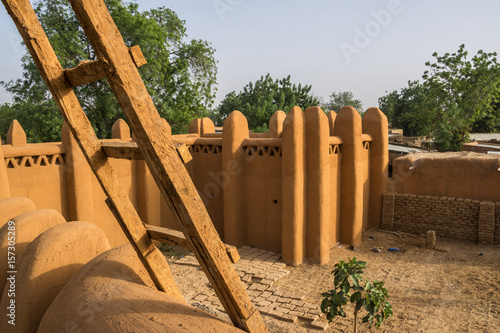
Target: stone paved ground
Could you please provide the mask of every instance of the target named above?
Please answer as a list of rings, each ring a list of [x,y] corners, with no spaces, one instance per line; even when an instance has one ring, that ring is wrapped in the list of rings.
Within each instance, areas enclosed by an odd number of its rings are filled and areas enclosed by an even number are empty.
[[[500,320],[500,246],[489,246],[460,241],[447,240],[437,237],[437,247],[450,249],[445,252],[438,251],[419,246],[420,242],[419,237],[410,237],[369,230],[363,234],[363,242],[358,248],[350,249],[348,244],[339,244],[330,249],[330,263],[322,266],[308,263],[295,267],[286,266],[278,269],[289,271],[266,289],[275,296],[287,298],[285,292],[290,291],[289,295],[305,295],[304,299],[295,299],[306,303],[319,305],[322,299],[321,293],[331,289],[333,284],[331,272],[335,263],[340,259],[347,260],[354,256],[369,263],[365,277],[371,280],[385,281],[385,285],[389,293],[394,315],[387,319],[378,331],[375,327],[369,328],[358,319],[358,332],[383,333],[387,332],[464,333],[470,332],[479,333],[499,332]],[[168,247],[163,250],[169,260],[174,278],[186,300],[193,305],[230,323],[229,317],[207,302],[204,303],[193,299],[200,295],[207,295],[211,287],[204,273],[192,257],[193,263],[177,264],[179,256],[189,254],[187,250]],[[299,318],[293,323],[264,314],[263,319],[270,333],[307,333],[313,331],[309,322]],[[332,332],[352,332],[353,320],[352,308],[346,308],[346,318],[336,318],[325,331]],[[255,283],[262,284],[257,276],[254,281],[252,277],[262,272],[263,267],[257,272],[251,271],[247,272],[237,268],[241,276],[251,275],[249,286]],[[277,254],[261,252],[249,261],[254,265],[266,261],[258,255],[270,254],[269,258]],[[247,248],[241,248],[242,258],[247,261],[250,252]],[[250,263],[243,261],[237,265],[251,269]],[[283,308],[274,300],[272,309]],[[400,253],[387,250],[394,247],[401,248]],[[259,296],[254,295],[254,300],[263,294],[269,299],[269,295],[262,292]],[[275,295],[276,291],[283,292],[282,296]],[[282,263],[278,258],[274,263]],[[380,251],[374,252],[374,247]]]
[[[281,254],[274,252],[245,246],[237,250],[241,258],[234,266],[244,285],[251,300],[255,306],[263,315],[268,316],[291,323],[306,322],[310,328],[325,330],[328,326],[327,321],[319,317],[321,313],[318,305],[310,303],[304,301],[305,295],[295,294],[289,291],[284,291],[273,285],[281,278],[291,273],[286,268],[286,264],[281,261]],[[203,309],[215,309],[222,313],[226,312],[212,288],[207,288],[186,301]],[[174,265],[180,265],[199,266],[195,256],[191,254],[173,262]]]

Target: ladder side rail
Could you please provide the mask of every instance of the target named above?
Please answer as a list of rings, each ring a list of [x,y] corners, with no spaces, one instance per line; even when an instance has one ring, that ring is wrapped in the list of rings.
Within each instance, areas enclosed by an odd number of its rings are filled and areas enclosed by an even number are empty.
[[[179,299],[185,300],[176,285],[167,262],[162,254],[154,245],[130,200],[123,190],[93,129],[81,106],[47,37],[29,1],[25,0],[2,0],[3,3],[21,35],[41,74],[69,127],[102,187],[105,193],[113,203],[119,213],[119,221],[125,234],[133,246],[158,289],[163,291]]]

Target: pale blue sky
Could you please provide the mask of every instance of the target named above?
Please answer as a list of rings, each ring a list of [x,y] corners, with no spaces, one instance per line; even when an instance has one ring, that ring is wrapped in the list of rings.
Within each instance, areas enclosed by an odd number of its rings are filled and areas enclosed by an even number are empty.
[[[290,74],[293,82],[312,85],[314,94],[327,99],[332,91],[352,91],[357,99],[361,99],[365,108],[378,105],[378,98],[390,91],[405,87],[408,80],[420,79],[425,69],[425,62],[431,60],[432,53],[455,52],[460,44],[465,43],[468,51],[474,54],[480,49],[489,52],[500,52],[500,1],[496,0],[379,0],[337,1],[315,0],[306,1],[292,0],[164,0],[160,1],[138,0],[141,9],[162,6],[172,8],[186,23],[189,37],[204,39],[213,44],[218,62],[218,90],[216,105],[229,91],[240,91],[244,85],[269,72],[273,78],[282,78]],[[25,52],[19,44],[20,37],[5,9],[0,6],[0,80],[16,79],[22,75],[20,59]],[[9,95],[0,90],[0,102],[10,101]]]

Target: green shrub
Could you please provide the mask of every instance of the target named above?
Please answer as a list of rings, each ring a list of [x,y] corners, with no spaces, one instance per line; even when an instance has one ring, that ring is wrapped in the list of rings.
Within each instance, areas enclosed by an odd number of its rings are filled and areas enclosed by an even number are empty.
[[[389,298],[388,292],[384,287],[384,282],[375,281],[371,282],[367,279],[363,281],[363,270],[366,266],[366,262],[357,260],[355,257],[351,260],[349,257],[348,262],[341,260],[334,266],[336,268],[331,272],[334,276],[334,289],[322,294],[324,298],[321,304],[321,311],[325,314],[330,323],[335,317],[339,316],[346,317],[343,307],[348,301],[354,305],[354,332],[357,332],[357,314],[364,308],[367,313],[362,319],[362,323],[368,323],[369,327],[375,324],[378,329],[386,318],[392,315],[392,305],[385,299]]]

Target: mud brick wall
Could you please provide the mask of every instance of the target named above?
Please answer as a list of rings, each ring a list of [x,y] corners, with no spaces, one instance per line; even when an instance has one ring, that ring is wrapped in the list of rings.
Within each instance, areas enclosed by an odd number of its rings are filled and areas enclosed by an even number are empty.
[[[495,203],[486,201],[482,201],[480,204],[480,208],[478,224],[478,241],[480,244],[487,245],[494,243],[495,216]]]
[[[495,206],[495,219],[494,238],[494,244],[500,244],[500,203],[497,202]]]
[[[402,231],[414,234],[423,234],[430,230],[435,230],[438,236],[487,244],[499,243],[500,239],[500,203],[451,197],[441,197],[398,193],[384,195],[383,204],[382,229]]]
[[[323,265],[330,261],[330,247],[339,241],[355,246],[360,244],[363,230],[370,227],[380,228],[382,195],[386,192],[388,179],[388,126],[386,116],[377,108],[369,108],[362,118],[354,108],[344,107],[337,113],[331,111],[327,116],[323,110],[313,106],[303,111],[296,106],[287,114],[279,110],[269,119],[269,133],[253,133],[249,131],[247,118],[238,111],[232,112],[224,122],[222,133],[216,132],[213,122],[207,118],[192,120],[188,134],[171,135],[172,142],[187,147],[193,159],[184,164],[195,185],[217,231],[224,242],[240,247],[246,245],[281,253],[284,261],[290,265],[301,265],[306,259]],[[58,210],[69,221],[89,221],[102,228],[113,247],[128,241],[105,201],[107,197],[66,125],[60,143],[27,144],[25,130],[14,120],[5,144],[0,144],[0,199],[16,196],[30,198],[38,209],[49,208]],[[111,163],[123,188],[134,205],[142,221],[152,225],[181,230],[176,213],[163,198],[144,160],[112,159]],[[132,140],[129,125],[123,120],[118,120],[112,127],[112,139],[101,141],[128,145]]]

